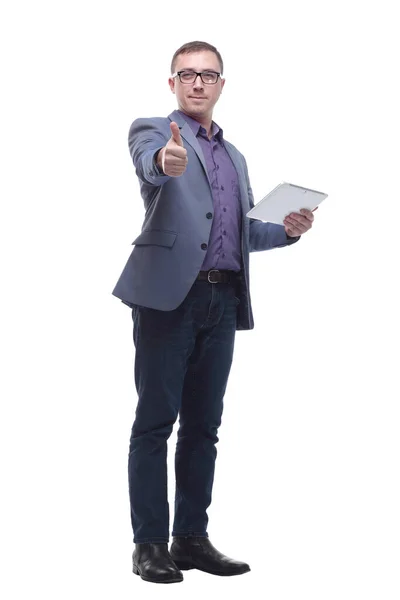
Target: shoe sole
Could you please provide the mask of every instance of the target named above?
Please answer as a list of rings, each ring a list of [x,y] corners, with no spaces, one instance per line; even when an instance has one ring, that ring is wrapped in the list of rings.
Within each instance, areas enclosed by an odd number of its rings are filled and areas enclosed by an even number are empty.
[[[183,577],[178,575],[175,577],[171,577],[167,579],[155,579],[147,577],[141,574],[138,568],[134,566],[132,568],[132,572],[137,575],[141,577],[141,579],[148,582],[159,583],[172,583],[179,582],[183,581]]]
[[[240,571],[232,573],[208,570],[202,568],[194,565],[190,563],[172,558],[177,567],[180,571],[195,569],[211,574],[219,576],[231,576],[243,574],[247,572],[250,572],[250,568]]]

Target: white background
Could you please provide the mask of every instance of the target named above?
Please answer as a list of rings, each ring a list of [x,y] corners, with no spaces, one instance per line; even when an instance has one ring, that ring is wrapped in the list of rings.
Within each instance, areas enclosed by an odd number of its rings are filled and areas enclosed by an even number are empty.
[[[275,600],[399,599],[400,591],[399,387],[398,383],[399,297],[399,96],[397,92],[399,44],[394,2],[252,2],[223,4],[218,2],[80,2],[8,2],[2,10],[1,217],[2,310],[1,499],[2,584],[7,599],[37,596],[43,599],[160,597],[189,598],[245,596]],[[133,373],[134,351],[130,309],[110,294],[141,230],[145,210],[126,141],[130,124],[137,117],[166,116],[178,106],[167,82],[172,55],[183,42],[205,40],[219,48],[225,63],[226,86],[213,116],[228,138],[246,157],[256,202],[283,179],[330,194],[315,214],[314,228],[295,246],[251,255],[251,275],[255,330],[237,333],[234,360],[225,400],[209,526],[210,541],[222,552],[250,564],[252,571],[240,577],[222,578],[190,570],[181,585],[162,586],[146,583],[131,573],[132,534],[130,521],[127,473],[128,445],[137,399]],[[173,467],[176,428],[169,442],[171,523],[174,491]]]

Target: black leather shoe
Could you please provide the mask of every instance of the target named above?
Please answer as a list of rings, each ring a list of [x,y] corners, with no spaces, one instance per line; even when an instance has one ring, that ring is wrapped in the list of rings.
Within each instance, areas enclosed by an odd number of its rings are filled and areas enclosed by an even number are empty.
[[[186,570],[194,568],[211,574],[223,576],[228,576],[240,574],[250,571],[249,565],[243,562],[239,562],[224,555],[214,548],[208,537],[174,537],[170,550],[170,554],[172,559],[179,569]]]
[[[141,543],[135,545],[135,549],[132,556],[133,564],[133,573],[139,575],[143,580],[158,583],[166,583],[181,582],[183,579],[183,575],[173,561],[168,551],[168,543]]]

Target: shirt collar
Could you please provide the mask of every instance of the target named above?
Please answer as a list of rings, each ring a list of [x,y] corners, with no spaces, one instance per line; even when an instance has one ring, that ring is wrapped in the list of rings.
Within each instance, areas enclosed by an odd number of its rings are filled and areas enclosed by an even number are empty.
[[[179,114],[184,118],[191,128],[196,137],[199,133],[200,127],[202,127],[200,123],[193,118],[186,114],[182,110],[178,110]],[[223,144],[223,130],[212,120],[212,136],[216,136],[219,141]]]

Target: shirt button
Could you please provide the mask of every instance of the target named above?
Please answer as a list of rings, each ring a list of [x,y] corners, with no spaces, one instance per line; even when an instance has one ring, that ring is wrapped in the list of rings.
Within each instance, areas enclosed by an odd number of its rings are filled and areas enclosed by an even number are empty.
[[[213,218],[212,217],[212,213],[210,212],[206,214],[206,217],[209,219]]]
[[[226,231],[224,229],[223,234],[226,235]]]
[[[223,208],[223,210],[225,213],[227,209],[225,208]]]
[[[224,186],[221,186],[221,190],[224,191]]]
[[[207,244],[206,243],[202,243],[204,244],[201,244],[201,248],[204,250],[208,249],[207,248]]]

